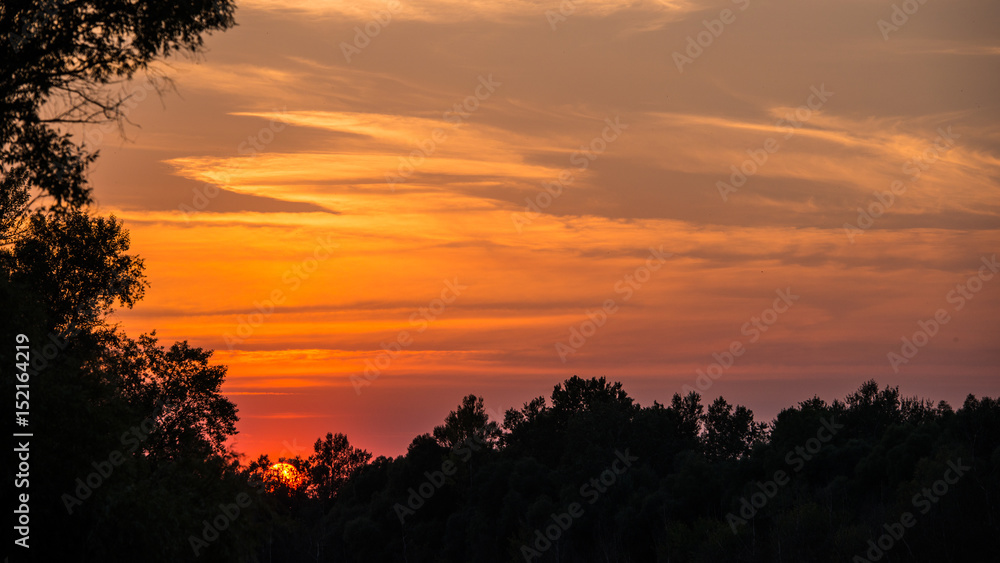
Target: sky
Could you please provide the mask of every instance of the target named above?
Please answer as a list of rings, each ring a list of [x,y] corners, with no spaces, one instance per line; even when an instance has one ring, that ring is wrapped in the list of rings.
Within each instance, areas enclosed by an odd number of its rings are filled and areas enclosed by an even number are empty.
[[[1000,396],[1000,266],[993,259],[1000,247],[1000,44],[996,32],[1000,4],[988,0],[706,1],[326,1],[250,0],[239,3],[236,28],[211,36],[198,56],[175,56],[125,87],[129,125],[88,129],[83,138],[102,154],[91,170],[98,212],[123,219],[151,284],[144,301],[113,316],[132,337],[155,329],[163,344],[179,340],[215,350],[214,361],[230,366],[223,392],[236,403],[241,419],[233,446],[248,457],[308,455],[316,438],[335,431],[377,455],[401,455],[414,436],[430,431],[471,392],[481,396],[495,419],[575,375],[616,380],[643,406],[692,390],[750,407],[761,421],[813,395],[841,399],[870,377],[913,395],[960,405],[967,394]]]

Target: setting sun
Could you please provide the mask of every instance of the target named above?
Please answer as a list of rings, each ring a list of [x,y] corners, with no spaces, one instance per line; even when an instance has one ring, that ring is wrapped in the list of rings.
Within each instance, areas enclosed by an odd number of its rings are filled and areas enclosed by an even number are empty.
[[[1000,385],[1000,1],[602,0],[0,0],[0,376],[15,407],[8,476],[15,541],[6,561],[448,562],[987,561],[1000,551]]]
[[[273,490],[275,485],[279,483],[291,489],[296,489],[301,486],[304,480],[299,471],[291,464],[281,462],[273,465],[265,472],[264,478],[269,490]]]

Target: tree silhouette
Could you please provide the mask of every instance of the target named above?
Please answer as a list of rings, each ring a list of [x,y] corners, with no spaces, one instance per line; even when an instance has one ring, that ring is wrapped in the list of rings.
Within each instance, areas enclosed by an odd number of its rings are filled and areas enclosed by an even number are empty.
[[[169,349],[159,346],[154,334],[142,335],[136,341],[116,332],[105,353],[92,368],[107,376],[109,384],[118,390],[121,398],[135,407],[156,415],[157,432],[146,442],[148,455],[169,458],[188,455],[204,458],[215,456],[227,458],[231,455],[226,446],[227,439],[236,433],[235,424],[238,419],[236,406],[221,394],[221,387],[227,370],[225,366],[208,364],[213,352],[189,346],[186,341],[172,344]]]
[[[471,394],[463,398],[462,404],[455,411],[451,411],[446,418],[444,425],[438,426],[433,429],[433,436],[444,448],[455,448],[462,444],[471,440],[475,440],[491,446],[496,444],[500,431],[497,422],[490,421],[485,409],[483,398]]]
[[[121,122],[125,117],[123,110],[126,99],[109,88],[132,78],[139,72],[147,71],[154,61],[179,51],[196,52],[202,45],[204,34],[233,27],[235,4],[228,0],[149,0],[138,2],[127,0],[9,0],[0,5],[0,146],[0,191],[14,192],[27,186],[56,209],[78,208],[91,201],[85,170],[98,155],[74,139],[61,125]]]
[[[723,398],[719,397],[709,407],[704,419],[705,434],[704,438],[706,454],[713,459],[736,459],[748,455],[754,446],[762,442],[766,432],[766,425],[762,423],[754,423],[752,411],[742,406],[733,407]]]
[[[321,548],[330,561],[413,560],[506,562],[525,560],[523,546],[545,545],[530,561],[848,561],[862,553],[906,510],[917,513],[910,500],[943,476],[958,459],[969,469],[904,536],[905,540],[880,561],[989,560],[997,546],[1000,444],[997,400],[971,398],[955,413],[944,403],[930,410],[927,400],[906,408],[921,415],[904,418],[893,412],[895,390],[882,391],[868,381],[844,401],[813,397],[779,413],[770,432],[745,408],[718,397],[705,411],[697,394],[675,395],[669,407],[657,403],[640,408],[617,383],[573,377],[554,388],[552,406],[540,397],[506,413],[503,438],[494,449],[464,463],[448,446],[483,422],[479,396],[468,395],[434,435],[415,437],[405,456],[375,460],[343,482],[326,518],[328,541]],[[631,466],[619,475],[611,471],[617,452],[629,452]],[[420,505],[401,522],[396,507],[411,501]],[[562,518],[574,502],[583,507],[582,515]],[[731,526],[726,514],[740,515],[746,523]],[[434,477],[451,463],[457,464],[450,476]],[[428,497],[413,496],[421,485]],[[872,435],[872,416],[880,421]],[[301,551],[285,560],[309,556]]]
[[[30,303],[42,309],[51,327],[64,335],[97,327],[110,312],[115,304],[130,308],[143,296],[146,283],[142,277],[143,263],[140,258],[128,254],[129,238],[121,223],[114,218],[93,218],[77,210],[53,217],[37,214],[31,217],[29,227],[6,248],[0,250],[0,262],[11,286],[27,294]]]
[[[236,409],[220,392],[226,368],[209,364],[210,352],[181,343],[161,348],[150,334],[131,341],[107,321],[115,307],[130,307],[144,296],[143,261],[129,252],[129,236],[118,219],[93,216],[87,208],[92,198],[85,171],[97,154],[74,136],[71,127],[125,119],[125,100],[114,88],[150,69],[155,60],[180,50],[197,51],[204,33],[231,27],[234,4],[226,0],[134,1],[14,0],[0,3],[0,301],[5,317],[0,336],[8,344],[20,333],[30,342],[30,360],[22,371],[31,376],[30,432],[43,439],[31,439],[31,490],[32,552],[38,560],[115,560],[180,561],[194,557],[187,538],[202,535],[201,525],[245,490],[235,459],[224,444],[235,431]],[[248,518],[236,522],[207,549],[215,560],[242,560],[256,549],[257,538],[248,534],[256,519]],[[10,345],[0,351],[5,366],[14,364]],[[13,389],[13,374],[4,369],[2,381]]]
[[[314,494],[320,498],[328,501],[333,499],[342,485],[356,472],[371,460],[372,454],[364,450],[351,446],[346,435],[339,433],[335,434],[327,433],[324,439],[317,439],[314,445],[314,453],[309,459],[308,471],[311,479],[311,486]]]

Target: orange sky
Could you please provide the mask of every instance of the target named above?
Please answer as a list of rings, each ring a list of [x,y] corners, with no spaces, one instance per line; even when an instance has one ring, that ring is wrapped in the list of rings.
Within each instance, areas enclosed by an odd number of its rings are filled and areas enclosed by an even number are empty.
[[[352,443],[378,454],[402,454],[413,436],[433,429],[467,392],[482,395],[494,413],[550,393],[553,385],[574,374],[619,379],[642,404],[668,401],[733,348],[741,353],[702,388],[708,401],[721,394],[769,420],[781,408],[812,396],[842,397],[870,376],[912,394],[960,403],[966,393],[1000,395],[1000,278],[982,265],[1000,249],[1000,138],[997,131],[1000,50],[993,27],[1000,5],[976,1],[926,2],[894,31],[892,1],[740,1],[409,2],[242,2],[236,29],[211,37],[203,57],[173,59],[161,68],[177,87],[160,98],[136,83],[126,142],[112,129],[91,129],[85,138],[102,153],[91,172],[100,211],[124,218],[152,285],[144,302],[115,316],[133,336],[155,328],[163,341],[184,340],[216,350],[216,360],[230,367],[225,390],[241,410],[236,448],[250,455],[303,453],[325,432],[346,432]],[[903,365],[889,362],[940,308],[949,318]],[[859,207],[879,215],[859,224]],[[788,307],[776,292],[798,295]]]

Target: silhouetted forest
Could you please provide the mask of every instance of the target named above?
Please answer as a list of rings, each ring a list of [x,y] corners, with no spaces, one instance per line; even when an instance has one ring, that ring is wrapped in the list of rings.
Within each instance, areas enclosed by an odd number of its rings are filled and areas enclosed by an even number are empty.
[[[0,43],[0,141],[0,309],[4,389],[25,385],[24,424],[12,429],[32,436],[15,439],[8,469],[17,523],[21,495],[29,495],[23,520],[30,521],[30,558],[39,561],[259,561],[263,562],[630,561],[993,561],[1000,543],[1000,403],[970,395],[957,410],[868,381],[842,400],[809,399],[782,411],[772,423],[756,422],[751,411],[719,397],[707,404],[695,393],[641,408],[618,383],[573,377],[497,421],[488,419],[482,398],[470,394],[430,433],[415,437],[404,456],[375,458],[334,432],[318,439],[310,456],[245,463],[224,444],[236,433],[237,409],[221,392],[227,368],[211,363],[211,352],[180,342],[164,345],[152,334],[130,337],[108,319],[114,309],[133,306],[144,294],[143,261],[129,252],[129,235],[119,220],[94,214],[86,170],[95,157],[59,125],[120,119],[121,100],[101,95],[101,88],[145,70],[152,60],[178,50],[197,50],[203,33],[233,26],[231,2],[5,2],[0,8],[0,31],[7,39]],[[41,118],[41,107],[57,95],[68,100],[66,114]],[[284,461],[300,472],[297,482],[270,468]],[[7,549],[14,561],[28,559],[17,545]]]

